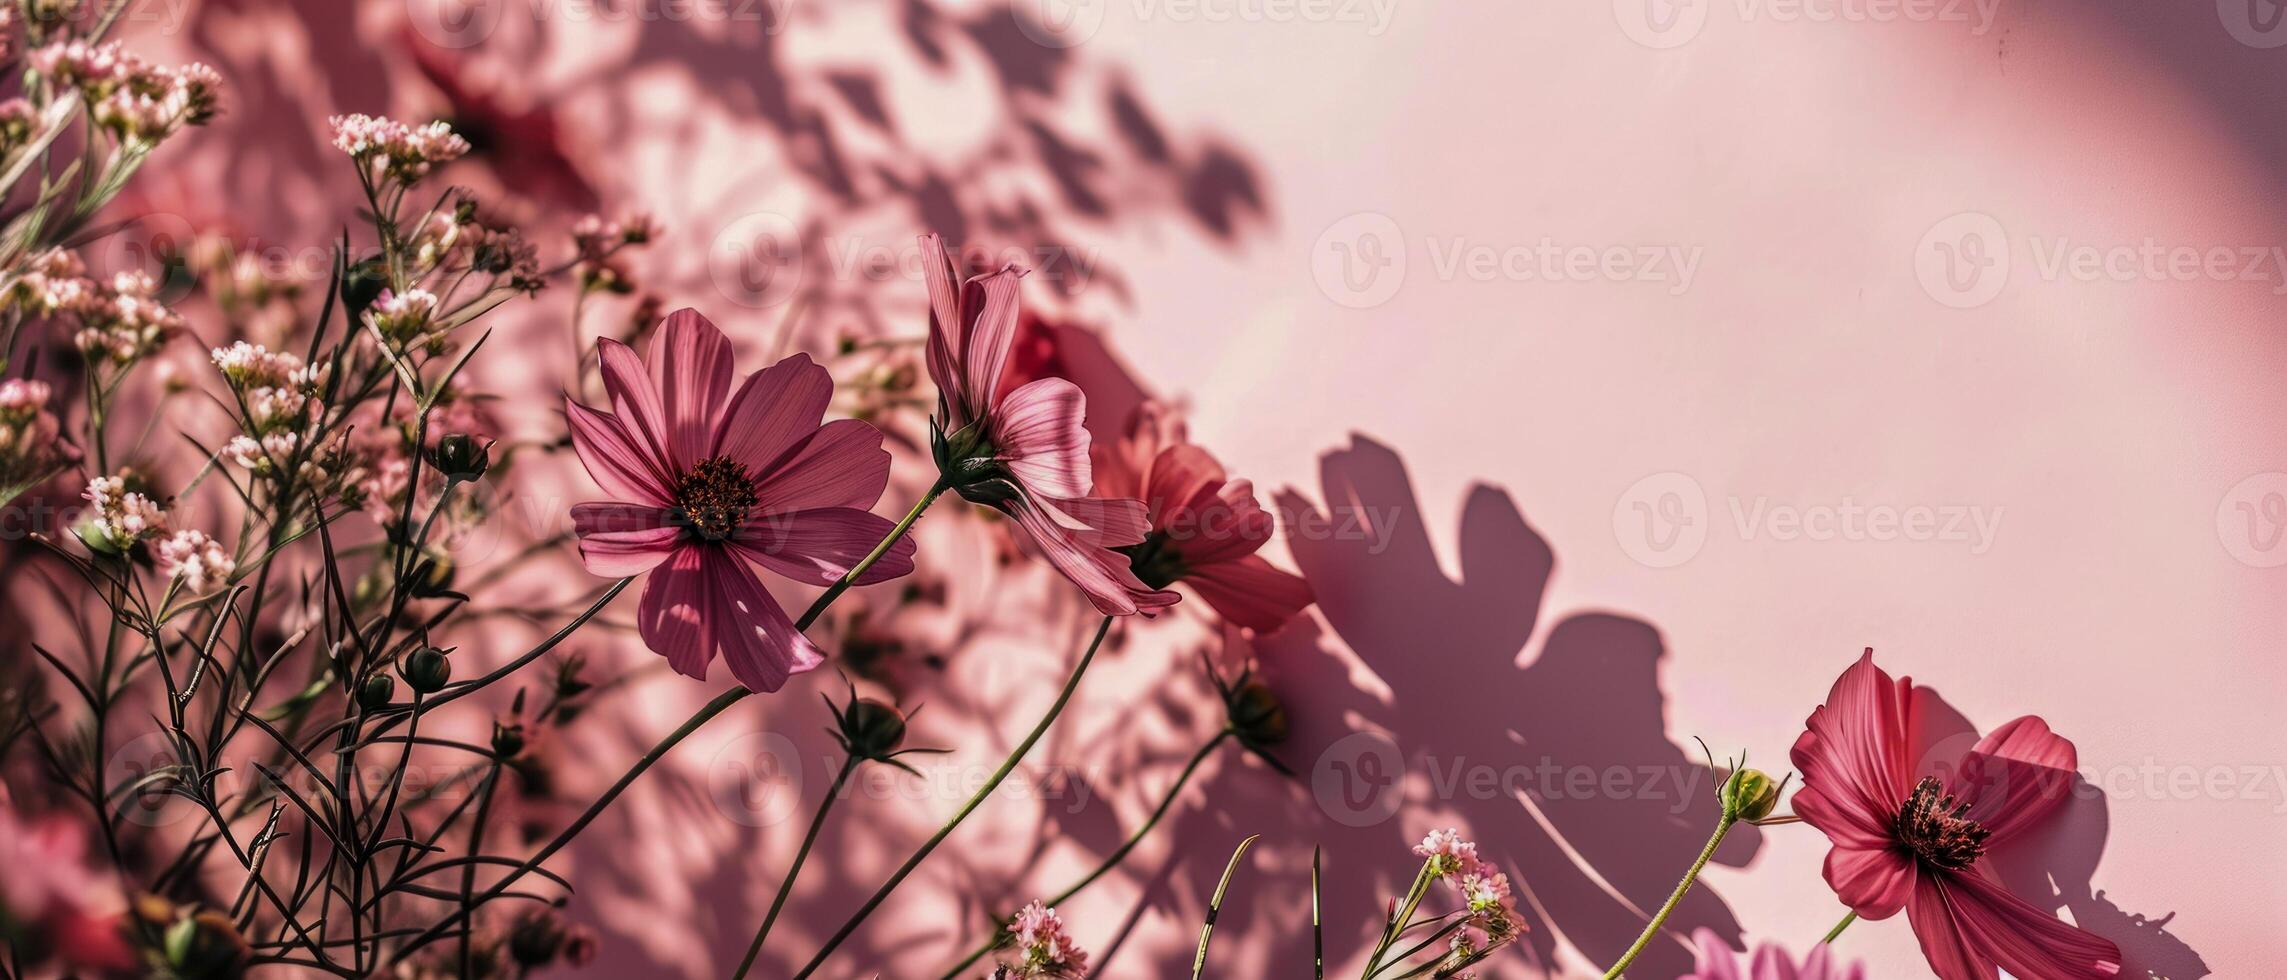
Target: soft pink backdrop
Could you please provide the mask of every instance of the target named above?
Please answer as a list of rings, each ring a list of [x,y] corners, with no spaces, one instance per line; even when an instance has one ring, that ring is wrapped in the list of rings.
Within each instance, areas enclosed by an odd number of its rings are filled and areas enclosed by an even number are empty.
[[[919,335],[918,282],[821,273],[845,248],[903,248],[919,230],[1099,262],[1089,275],[1041,273],[1026,298],[1086,324],[1066,345],[1103,418],[1139,387],[1186,404],[1194,434],[1241,476],[1379,521],[1374,541],[1298,540],[1271,553],[1318,584],[1324,610],[1261,649],[1293,703],[1298,768],[1349,730],[1389,732],[1416,770],[1397,818],[1354,829],[1228,751],[1129,865],[1064,910],[1117,977],[1185,969],[1205,897],[1239,836],[1264,834],[1216,931],[1227,976],[1296,970],[1310,846],[1328,845],[1329,952],[1350,961],[1411,869],[1401,847],[1427,827],[1462,822],[1547,902],[1531,951],[1500,961],[1495,976],[1593,973],[1636,922],[1575,861],[1642,906],[1657,903],[1703,835],[1708,812],[1626,802],[1441,799],[1424,769],[1541,758],[1679,768],[1699,755],[1692,736],[1775,769],[1835,674],[1866,645],[1984,728],[2032,712],[2078,743],[2084,770],[2230,783],[2160,793],[2132,785],[2074,804],[2037,864],[2011,873],[2166,976],[2264,976],[2286,971],[2274,921],[2287,896],[2287,752],[2274,719],[2287,686],[2284,545],[2229,535],[2247,477],[2287,470],[2283,277],[2050,279],[2039,264],[2050,243],[2208,247],[2280,244],[2287,52],[2242,44],[2211,4],[2002,2],[1993,20],[1809,21],[1773,7],[1699,1],[1705,27],[1670,49],[1638,43],[1624,2],[1342,6],[1329,21],[1210,17],[1146,0],[1083,3],[1071,48],[1040,44],[998,5],[796,2],[781,21],[646,22],[508,2],[465,66],[510,103],[550,107],[596,201],[656,213],[670,230],[643,270],[667,303],[709,309],[758,367],[788,306],[708,267],[742,236],[800,225],[806,282],[867,300],[815,303],[793,342],[824,350],[838,329]],[[1052,821],[1033,800],[998,799],[860,933],[833,975],[921,975],[990,907],[1056,888],[1138,821],[1214,717],[1188,667],[1211,632],[1193,616],[1136,629],[1034,761],[1081,767],[1097,797]],[[322,242],[341,218],[348,175],[312,135],[327,112],[441,110],[408,54],[406,18],[435,27],[429,0],[338,8],[243,0],[191,5],[188,31],[138,24],[157,43],[225,62],[240,99],[227,128],[184,151],[185,183],[245,201],[243,232],[279,241]],[[573,911],[606,931],[603,977],[641,963],[673,975],[719,976],[736,957],[800,835],[800,818],[755,831],[724,821],[709,794],[750,731],[782,731],[810,757],[804,815],[823,787],[814,677],[703,732],[599,824],[561,869],[583,887]],[[937,638],[952,664],[922,692],[921,742],[963,746],[953,765],[990,765],[1038,712],[1085,622],[1076,608],[1045,624],[999,615],[979,581],[1053,595],[1037,569],[988,568],[974,523],[930,518],[921,551],[960,596]],[[798,962],[960,796],[847,801],[770,954]],[[1842,913],[1818,875],[1823,837],[1786,826],[1729,851],[1691,915],[1801,947]],[[1454,245],[1527,246],[1678,247],[1697,257],[1690,283],[1440,275]],[[1843,504],[1976,508],[1994,522],[1991,540],[1790,540],[1733,512]],[[581,800],[715,690],[648,673],[625,703],[625,729],[588,730],[565,792]],[[2011,267],[1991,301],[1960,310],[1916,273],[1942,220],[1971,211],[1999,225]],[[566,358],[558,305],[491,369],[512,426],[549,438]],[[1367,231],[1405,252],[1402,284],[1370,306],[1325,275]],[[1855,925],[1841,943],[1880,979],[1926,975],[1903,920]],[[1695,521],[1697,549],[1650,551],[1636,503]],[[550,462],[519,475],[532,500],[579,499],[585,478]],[[212,201],[154,179],[151,206],[199,220]],[[534,604],[588,586],[568,559],[527,587]],[[606,633],[590,654],[632,668],[649,662],[628,633]],[[560,226],[590,203],[570,192],[529,212]],[[884,509],[910,500],[922,471],[906,456]]]

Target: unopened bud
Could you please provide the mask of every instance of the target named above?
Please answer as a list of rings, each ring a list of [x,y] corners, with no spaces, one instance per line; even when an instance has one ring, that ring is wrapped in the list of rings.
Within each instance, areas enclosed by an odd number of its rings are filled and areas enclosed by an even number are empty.
[[[1774,781],[1764,772],[1754,769],[1742,769],[1735,773],[1724,787],[1723,802],[1725,809],[1737,819],[1749,821],[1761,820],[1773,812],[1781,796],[1781,784]]]
[[[395,690],[395,679],[385,674],[377,673],[367,679],[358,691],[357,698],[358,704],[367,711],[375,711],[388,706],[393,701]]]
[[[452,667],[445,651],[432,647],[425,647],[406,657],[400,666],[400,670],[408,684],[414,691],[423,694],[437,693],[449,682]]]
[[[1259,681],[1250,680],[1231,692],[1226,702],[1228,717],[1233,729],[1245,743],[1258,746],[1276,745],[1286,740],[1290,731],[1289,717],[1281,701],[1271,689]]]
[[[491,442],[482,442],[467,433],[451,433],[440,438],[431,453],[431,461],[442,475],[460,482],[471,482],[481,478],[489,467]]]
[[[896,751],[903,743],[907,727],[903,714],[890,705],[870,699],[858,699],[842,712],[839,723],[841,734],[853,757],[880,759],[885,758]]]

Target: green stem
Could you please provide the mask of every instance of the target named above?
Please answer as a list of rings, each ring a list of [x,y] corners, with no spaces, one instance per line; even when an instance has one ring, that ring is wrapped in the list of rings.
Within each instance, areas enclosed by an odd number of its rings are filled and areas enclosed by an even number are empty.
[[[1858,919],[1858,914],[1854,911],[1847,914],[1820,940],[1820,944],[1831,944],[1852,924]]]
[[[1191,758],[1150,816],[1113,852],[1091,872],[1074,884],[1052,897],[1042,900],[1044,907],[1054,908],[1063,904],[1119,864],[1155,827],[1168,811],[1197,769],[1223,741],[1236,733],[1226,727],[1200,748]],[[1003,938],[1006,926],[996,926],[996,932],[964,959],[944,974],[943,980],[952,980],[998,946]]]
[[[798,875],[847,779],[861,760],[856,756],[850,756],[845,761],[816,812],[799,849],[747,951],[734,976],[734,980],[743,980],[753,965],[764,945],[765,940],[789,895]]]
[[[1619,978],[1659,933],[1664,924],[1692,887],[1738,818],[1728,810],[1719,821],[1717,828],[1664,905],[1659,909],[1636,941],[1613,967],[1604,974],[1605,980]]]
[[[464,909],[453,912],[399,947],[389,961],[392,966],[469,917],[475,908],[503,894],[508,887],[562,849],[664,755],[699,728],[753,692],[739,686],[718,695],[652,747],[639,760],[581,814],[542,849],[510,871]],[[948,487],[942,479],[910,509],[878,546],[815,601],[794,624],[797,631],[806,631],[835,599],[876,563],[912,526],[932,502]]]
[[[826,943],[823,947],[792,979],[799,980],[811,976],[823,963],[942,841],[995,790],[1046,732],[1067,705],[1111,627],[1115,617],[1106,616],[1049,710],[996,770],[952,817],[908,859]]]

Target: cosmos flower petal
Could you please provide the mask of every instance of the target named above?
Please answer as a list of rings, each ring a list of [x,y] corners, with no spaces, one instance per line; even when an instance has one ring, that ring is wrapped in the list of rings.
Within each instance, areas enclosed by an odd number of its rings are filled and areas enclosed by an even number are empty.
[[[1238,559],[1256,553],[1276,532],[1276,519],[1254,498],[1251,481],[1238,480],[1222,484],[1205,502],[1196,503],[1189,515],[1173,525],[1154,519],[1153,528],[1167,532],[1179,548],[1187,565],[1203,565]]]
[[[1019,497],[1004,506],[1044,557],[1087,595],[1098,611],[1106,615],[1152,614],[1179,601],[1179,596],[1170,591],[1149,589],[1133,575],[1128,557],[1087,539],[1029,498]],[[1140,517],[1141,502],[1127,501]],[[1069,507],[1082,501],[1058,501],[1060,506]]]
[[[1205,602],[1232,623],[1266,634],[1277,630],[1315,600],[1309,584],[1300,577],[1276,568],[1261,556],[1252,556],[1188,567],[1182,579]]]
[[[664,562],[651,569],[638,609],[638,630],[648,648],[665,657],[675,672],[704,681],[716,651],[713,622],[720,617],[713,603],[707,556],[711,549],[687,545],[675,549]]]
[[[1091,493],[1092,469],[1089,454],[1090,437],[1085,425],[1085,396],[1077,386],[1063,378],[1044,378],[1012,391],[997,408],[994,435],[999,460],[1026,489],[1035,494],[1059,498],[1082,498]]]
[[[812,670],[824,662],[824,654],[794,625],[747,565],[726,549],[706,549],[706,575],[712,606],[707,622],[733,676],[748,689],[763,693],[777,692],[792,675]]]
[[[604,385],[623,428],[648,457],[661,462],[663,471],[676,472],[698,461],[679,458],[673,451],[664,404],[649,371],[637,355],[625,344],[607,338],[597,341]]]
[[[1120,548],[1142,543],[1151,532],[1142,501],[1122,498],[1085,497],[1077,498],[1049,498],[1034,496],[1027,498],[1042,514],[1079,540],[1102,548]]]
[[[963,287],[960,295],[961,315],[968,318],[961,355],[965,375],[963,386],[973,403],[994,400],[1014,340],[1019,317],[1018,284],[1024,272],[1011,265],[996,272],[971,278]],[[1000,402],[1001,409],[1006,410],[1010,399],[1004,397]]]
[[[671,521],[668,510],[653,506],[616,502],[574,504],[571,513],[583,563],[593,575],[616,578],[642,574],[666,559],[676,549],[683,530]]]
[[[712,455],[716,423],[730,389],[735,359],[730,342],[713,324],[695,310],[685,308],[669,315],[652,337],[648,363],[654,387],[661,397],[668,442],[677,459],[688,465]]]
[[[830,507],[770,517],[747,524],[730,542],[745,558],[788,578],[815,585],[832,585],[871,552],[894,529],[894,522],[865,510],[843,507]],[[889,580],[912,572],[915,544],[910,536],[901,538],[854,583],[862,585]]]
[[[1990,832],[1989,844],[2007,839],[2053,812],[2071,791],[2077,765],[2077,753],[2072,743],[2051,731],[2042,718],[2029,716],[2018,718],[1985,735],[1965,757],[1957,784],[1951,788],[1970,806],[1969,815]]]
[[[1906,905],[1918,876],[1918,868],[1913,858],[1894,847],[1863,849],[1837,845],[1830,849],[1824,863],[1824,877],[1840,899],[1863,919],[1880,920],[1891,917]]]
[[[827,422],[790,453],[782,455],[774,469],[758,475],[757,512],[770,515],[826,508],[868,508],[878,501],[886,488],[891,470],[891,456],[882,446],[882,434],[869,423],[851,418]]]
[[[1887,825],[1905,799],[1910,774],[1897,684],[1874,664],[1870,649],[1836,681],[1826,701],[1812,713],[1790,756],[1807,787],[1815,787],[1847,829]]]
[[[1739,969],[1736,952],[1712,929],[1700,928],[1693,932],[1694,972],[1678,980],[1748,980]]]
[[[714,433],[714,455],[726,456],[743,465],[758,480],[785,456],[818,430],[832,396],[832,377],[805,354],[797,353],[747,378],[730,400]]]
[[[2010,894],[2005,888],[1977,872],[1925,876],[1916,884],[1908,914],[1931,968],[1941,980],[1992,980],[2002,968],[2013,976],[2046,980],[2081,980],[2117,976],[2121,954],[2112,942],[2066,923]]]
[[[665,508],[672,503],[665,467],[613,415],[593,410],[573,402],[566,402],[566,412],[575,451],[594,480],[611,497]]]

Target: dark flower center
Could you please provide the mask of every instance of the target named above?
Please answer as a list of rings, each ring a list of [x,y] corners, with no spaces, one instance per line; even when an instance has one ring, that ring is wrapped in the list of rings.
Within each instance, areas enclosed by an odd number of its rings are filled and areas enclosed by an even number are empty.
[[[1978,823],[1965,817],[1971,806],[1944,791],[1936,778],[1926,777],[1918,782],[1900,810],[1897,833],[1899,839],[1922,863],[1949,870],[1959,870],[1969,867],[1984,853],[1989,831]]]
[[[675,504],[671,518],[705,540],[717,541],[729,538],[739,530],[753,509],[757,499],[755,487],[743,465],[727,457],[719,456],[700,461],[675,486]]]
[[[1142,544],[1114,549],[1130,557],[1132,573],[1150,589],[1164,589],[1182,577],[1187,570],[1181,555],[1166,532],[1155,531]]]

